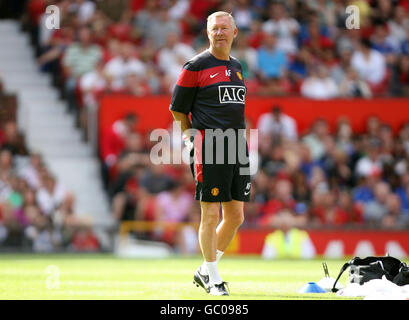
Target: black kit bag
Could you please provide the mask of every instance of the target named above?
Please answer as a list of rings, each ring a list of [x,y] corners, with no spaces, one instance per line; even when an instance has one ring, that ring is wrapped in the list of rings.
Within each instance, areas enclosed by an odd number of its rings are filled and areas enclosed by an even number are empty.
[[[393,280],[394,283],[400,286],[403,286],[409,284],[409,266],[406,265],[406,263],[402,262],[402,265],[400,269],[398,274]]]
[[[409,284],[409,268],[404,261],[403,263],[398,259],[390,256],[378,257],[368,256],[370,257],[362,258],[356,257],[343,265],[337,278],[333,285],[332,292],[336,292],[339,290],[334,287],[345,270],[350,266],[349,277],[351,283],[357,283],[361,285],[366,282],[375,279],[382,279],[383,275],[388,280],[400,286]]]

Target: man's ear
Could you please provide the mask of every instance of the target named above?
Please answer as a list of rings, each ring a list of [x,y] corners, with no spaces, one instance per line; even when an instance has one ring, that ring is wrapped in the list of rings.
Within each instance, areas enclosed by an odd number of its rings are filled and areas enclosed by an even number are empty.
[[[234,38],[236,38],[238,34],[238,30],[237,26],[234,30]]]

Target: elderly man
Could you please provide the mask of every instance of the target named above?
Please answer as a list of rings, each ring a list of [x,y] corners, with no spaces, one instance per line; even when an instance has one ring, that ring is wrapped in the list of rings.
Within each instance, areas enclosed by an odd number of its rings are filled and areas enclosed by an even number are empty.
[[[237,146],[244,145],[245,155],[248,159],[248,149],[244,133],[246,127],[244,114],[246,89],[242,74],[242,67],[239,61],[230,55],[232,43],[238,32],[234,19],[229,13],[220,11],[210,15],[207,20],[207,34],[211,45],[208,49],[194,57],[185,64],[176,84],[172,98],[170,108],[175,120],[179,122],[182,130],[186,133],[191,128],[196,129],[196,135],[194,139],[194,161],[192,168],[196,184],[196,200],[200,200],[201,210],[201,221],[199,231],[199,241],[205,262],[194,274],[194,282],[212,295],[228,295],[226,284],[218,273],[217,264],[244,219],[244,202],[249,200],[251,183],[248,169],[249,163],[240,162],[241,154]],[[216,158],[224,157],[223,162],[214,162],[213,143],[216,139]],[[220,202],[224,219],[219,223]],[[221,140],[222,150],[218,150],[218,144]],[[228,133],[228,143],[223,143]],[[210,161],[206,155],[212,154]],[[190,112],[192,123],[188,116]],[[233,131],[234,137],[229,136]],[[226,155],[230,158],[226,162]],[[231,154],[235,159],[231,161]]]

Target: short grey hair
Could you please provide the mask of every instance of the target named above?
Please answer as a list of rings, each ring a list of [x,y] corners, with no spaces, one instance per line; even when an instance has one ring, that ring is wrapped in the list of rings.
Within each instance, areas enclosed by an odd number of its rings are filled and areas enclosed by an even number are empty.
[[[231,24],[234,30],[235,29],[237,28],[236,25],[235,21],[231,13],[230,13],[223,11],[218,11],[211,14],[207,17],[207,29],[210,21],[216,17],[225,16],[229,17]]]

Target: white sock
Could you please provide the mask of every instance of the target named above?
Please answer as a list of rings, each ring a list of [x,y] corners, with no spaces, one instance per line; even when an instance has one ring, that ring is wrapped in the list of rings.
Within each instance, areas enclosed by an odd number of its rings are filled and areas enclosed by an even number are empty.
[[[218,284],[223,282],[223,281],[219,274],[217,270],[217,261],[213,261],[215,262],[205,262],[205,264],[206,264],[209,276],[209,282],[212,284]]]
[[[223,251],[217,250],[216,251],[216,261],[219,262],[219,260],[220,260],[224,253]]]
[[[216,253],[216,263],[218,263],[221,258],[222,257],[224,253],[223,251],[217,250]],[[201,273],[206,274],[208,274],[207,266],[206,265],[206,261],[204,261],[202,265],[200,271],[201,269]]]

